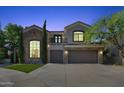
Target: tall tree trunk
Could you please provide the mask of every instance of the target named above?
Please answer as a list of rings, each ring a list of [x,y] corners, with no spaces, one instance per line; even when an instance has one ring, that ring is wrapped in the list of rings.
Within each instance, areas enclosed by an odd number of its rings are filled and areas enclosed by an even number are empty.
[[[17,55],[18,63],[21,64],[21,59],[19,51],[19,48],[17,51]]]
[[[11,50],[12,52],[10,56],[10,59],[11,63],[14,63],[14,49],[12,48]]]
[[[19,59],[17,49],[16,50],[16,63],[19,63],[19,60],[18,57]]]
[[[23,31],[21,31],[19,43],[18,51],[19,63],[24,63],[24,55],[23,57],[24,53],[23,40]]]
[[[14,63],[16,63],[16,48],[14,48],[13,59],[14,57]]]

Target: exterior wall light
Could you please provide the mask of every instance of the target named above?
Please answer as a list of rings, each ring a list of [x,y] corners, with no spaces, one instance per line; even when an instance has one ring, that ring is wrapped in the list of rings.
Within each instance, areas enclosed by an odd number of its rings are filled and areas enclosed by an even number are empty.
[[[68,53],[67,49],[65,52],[66,56]]]
[[[48,45],[48,49],[50,47],[49,43]]]
[[[103,51],[98,52],[101,54],[103,54]]]

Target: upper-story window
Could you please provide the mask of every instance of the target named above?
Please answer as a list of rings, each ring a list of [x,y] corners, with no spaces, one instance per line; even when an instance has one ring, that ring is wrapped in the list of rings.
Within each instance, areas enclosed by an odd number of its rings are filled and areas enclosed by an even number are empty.
[[[74,32],[74,36],[73,40],[77,42],[82,42],[83,40],[83,32],[79,31],[75,31],[77,32]]]
[[[54,35],[54,43],[61,43],[62,41],[62,36],[60,35]]]

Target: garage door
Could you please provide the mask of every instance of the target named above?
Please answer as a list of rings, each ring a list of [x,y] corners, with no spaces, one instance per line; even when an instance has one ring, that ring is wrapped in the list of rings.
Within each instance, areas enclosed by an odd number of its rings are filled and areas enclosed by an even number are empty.
[[[84,50],[86,51],[82,50],[71,50],[67,53],[69,53],[68,56],[68,63],[98,63],[98,52],[97,51],[93,51],[89,50],[91,51],[87,50],[88,51]]]
[[[51,50],[50,53],[50,63],[63,63],[63,51],[61,50]]]

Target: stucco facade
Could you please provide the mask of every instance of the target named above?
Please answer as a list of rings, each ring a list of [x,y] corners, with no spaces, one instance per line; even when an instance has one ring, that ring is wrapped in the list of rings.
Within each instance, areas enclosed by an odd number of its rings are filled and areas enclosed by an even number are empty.
[[[85,33],[86,29],[91,26],[84,23],[77,21],[79,22],[72,23],[74,24],[69,25],[64,28],[64,31],[48,31],[48,61],[50,64],[53,60],[55,63],[59,63],[60,60],[62,60],[61,63],[72,63],[69,61],[73,60],[73,56],[72,58],[70,55],[74,56],[76,54],[71,54],[71,51],[76,51],[76,53],[80,52],[79,58],[80,60],[77,59],[78,61],[83,63],[83,60],[87,61],[85,62],[89,62],[91,61],[87,58],[90,57],[95,60],[96,60],[96,63],[103,63],[103,52],[104,46],[96,44],[92,45],[87,45],[84,43],[85,38],[83,41],[83,42],[74,42],[73,37],[74,39],[74,31],[81,31]],[[41,43],[42,39],[42,28],[39,27],[35,25],[32,25],[24,30],[24,58],[26,63],[42,63],[42,61],[41,57],[39,58],[30,58],[29,54],[30,52],[30,47],[29,42],[33,40],[40,41]],[[55,43],[54,37],[56,36],[57,35],[61,36],[61,43]],[[90,53],[91,50],[91,53],[98,53],[96,54],[97,58],[95,59],[91,57],[93,56]],[[87,54],[83,54],[84,50],[86,53]],[[81,50],[82,52],[79,51]],[[42,55],[41,53],[40,56]],[[84,35],[83,39],[84,37],[85,37]],[[42,51],[41,49],[40,51]],[[40,46],[41,48],[41,45]]]

